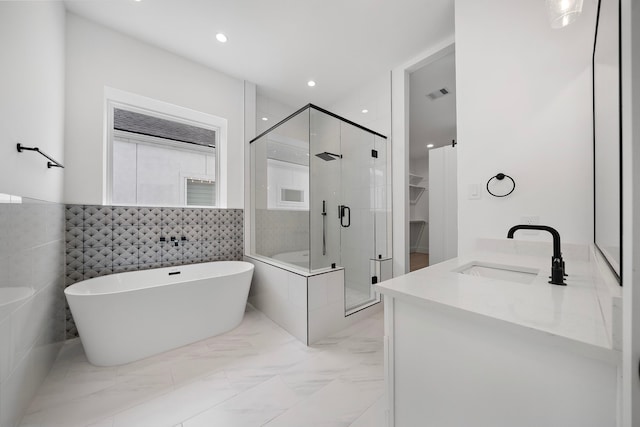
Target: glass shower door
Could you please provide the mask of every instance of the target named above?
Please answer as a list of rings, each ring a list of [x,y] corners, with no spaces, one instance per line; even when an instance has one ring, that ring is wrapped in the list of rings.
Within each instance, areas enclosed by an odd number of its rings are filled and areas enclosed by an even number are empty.
[[[346,315],[378,300],[372,286],[373,278],[375,274],[372,270],[372,260],[376,258],[375,205],[374,173],[377,153],[375,146],[375,135],[348,123],[341,121],[341,149],[342,153],[340,197],[341,201],[340,223],[341,243],[341,262],[345,269],[345,309]]]
[[[382,210],[385,215],[377,217],[377,209],[381,202],[386,206],[385,192],[386,164],[385,141],[369,131],[312,108],[310,112],[310,185],[312,197],[310,203],[310,252],[311,270],[329,268],[333,265],[344,268],[345,314],[349,314],[380,300],[372,288],[375,274],[374,260],[386,255],[386,242],[384,251],[376,249],[376,242],[386,231],[386,208]],[[380,231],[376,226],[377,218],[385,227]],[[377,183],[384,184],[379,189]]]

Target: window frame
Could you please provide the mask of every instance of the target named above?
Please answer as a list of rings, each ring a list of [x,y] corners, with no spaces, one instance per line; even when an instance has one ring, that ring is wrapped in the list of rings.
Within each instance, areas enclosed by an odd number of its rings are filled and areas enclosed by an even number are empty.
[[[113,205],[113,142],[117,135],[118,131],[114,129],[114,109],[122,109],[177,122],[209,129],[215,131],[215,179],[216,185],[215,206],[210,208],[226,208],[227,202],[226,198],[227,190],[226,168],[227,128],[227,120],[220,117],[146,97],[111,88],[105,86],[104,109],[103,182],[103,205]],[[149,143],[154,139],[162,139],[154,137],[139,136],[142,143]],[[187,207],[186,204],[181,204],[176,207]],[[144,206],[136,204],[131,206]],[[182,201],[186,203],[186,198]]]

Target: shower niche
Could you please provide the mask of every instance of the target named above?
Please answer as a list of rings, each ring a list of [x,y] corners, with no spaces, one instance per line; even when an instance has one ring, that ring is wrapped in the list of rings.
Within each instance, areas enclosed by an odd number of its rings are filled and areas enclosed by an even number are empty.
[[[250,243],[248,260],[256,265],[255,277],[250,296],[251,303],[301,340],[310,343],[379,307],[380,297],[373,289],[373,284],[391,277],[390,240],[390,185],[387,138],[382,135],[313,105],[309,104],[250,142],[251,172]]]

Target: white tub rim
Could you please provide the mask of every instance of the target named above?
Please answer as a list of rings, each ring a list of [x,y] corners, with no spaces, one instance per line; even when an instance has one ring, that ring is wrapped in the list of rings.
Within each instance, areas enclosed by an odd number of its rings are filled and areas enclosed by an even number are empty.
[[[207,278],[213,278],[231,276],[244,273],[254,270],[253,264],[245,261],[211,261],[207,262],[174,266],[145,269],[115,273],[79,281],[65,288],[63,293],[67,296],[80,297],[88,297],[112,295],[123,294],[144,291],[151,288],[161,288],[166,286],[181,285],[190,283]],[[166,271],[168,277],[170,272],[176,271],[185,268],[215,264],[219,266],[224,263],[226,265],[234,265],[242,268],[222,274],[218,271],[212,270],[213,274],[204,276],[193,277],[183,280],[184,276],[180,276],[176,275],[175,280],[168,280],[161,282],[153,283],[135,287],[129,287],[125,289],[113,289],[114,281],[120,282],[122,275],[139,273],[146,273],[161,274]],[[107,282],[111,289],[98,292],[89,290],[91,286],[102,282]]]

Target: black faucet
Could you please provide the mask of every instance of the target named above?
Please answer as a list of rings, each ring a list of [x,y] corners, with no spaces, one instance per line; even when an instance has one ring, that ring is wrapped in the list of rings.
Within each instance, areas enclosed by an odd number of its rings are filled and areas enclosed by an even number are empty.
[[[515,231],[524,229],[531,230],[540,230],[549,232],[553,238],[553,250],[551,274],[551,281],[548,282],[552,284],[566,286],[564,279],[565,274],[564,271],[565,265],[562,258],[561,247],[561,241],[559,232],[552,227],[541,225],[517,225],[510,228],[507,235],[507,238],[512,239],[514,235]]]

